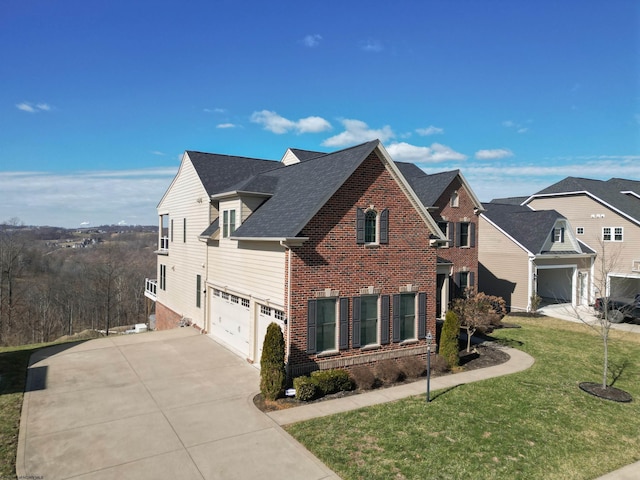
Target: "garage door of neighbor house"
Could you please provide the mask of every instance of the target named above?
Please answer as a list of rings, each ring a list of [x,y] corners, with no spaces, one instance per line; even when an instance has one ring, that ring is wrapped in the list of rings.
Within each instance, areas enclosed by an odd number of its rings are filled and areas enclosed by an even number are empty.
[[[640,274],[630,275],[626,275],[622,276],[613,274],[609,277],[610,289],[610,297],[629,297],[633,298],[636,294],[640,293]]]
[[[228,345],[240,353],[245,358],[249,357],[250,346],[250,303],[248,299],[229,294],[216,289],[212,290],[210,309],[210,335],[220,341]]]
[[[547,302],[556,303],[572,303],[573,299],[573,279],[574,267],[562,267],[544,268],[538,267],[537,272],[537,294]]]
[[[258,364],[261,358],[264,340],[269,323],[275,323],[279,325],[284,335],[284,313],[281,311],[265,305],[258,305],[258,327],[256,330],[255,359],[255,363]]]

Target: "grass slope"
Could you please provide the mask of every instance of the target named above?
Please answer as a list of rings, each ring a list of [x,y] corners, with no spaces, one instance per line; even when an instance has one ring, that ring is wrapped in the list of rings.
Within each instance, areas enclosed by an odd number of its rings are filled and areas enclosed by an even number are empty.
[[[615,386],[628,392],[635,398],[632,403],[624,404],[598,399],[580,390],[577,385],[582,381],[601,381],[602,347],[600,338],[586,326],[543,317],[535,319],[513,318],[505,320],[522,325],[521,329],[505,329],[494,332],[494,339],[531,354],[537,361],[532,368],[524,372],[436,392],[433,401],[427,404],[421,396],[291,425],[286,430],[344,479],[503,479],[526,478],[563,479],[591,479],[640,459],[640,336],[612,331],[610,342],[610,362],[617,377]]]

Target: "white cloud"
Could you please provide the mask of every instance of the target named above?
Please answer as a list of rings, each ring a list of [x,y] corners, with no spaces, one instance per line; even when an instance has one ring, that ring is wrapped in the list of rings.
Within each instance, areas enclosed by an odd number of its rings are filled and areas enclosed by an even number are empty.
[[[445,145],[437,143],[433,143],[430,147],[412,145],[405,142],[396,142],[388,146],[387,150],[393,159],[397,161],[406,161],[420,163],[436,163],[448,161],[463,161],[467,159],[466,155],[460,153]]]
[[[235,128],[238,126],[232,123],[221,123],[216,126],[216,128],[221,129],[228,129]]]
[[[369,39],[361,43],[361,49],[367,52],[372,52],[376,53],[382,51],[383,49],[382,45],[379,41],[371,39]]]
[[[300,134],[305,133],[317,133],[331,129],[331,124],[326,120],[320,117],[314,116],[303,118],[297,121],[293,121],[285,118],[272,111],[262,110],[263,111],[253,113],[250,118],[251,122],[263,125],[264,129],[277,134],[283,134],[291,131],[295,131]]]
[[[501,122],[503,126],[510,129],[514,129],[518,134],[526,133],[530,128],[519,123],[515,122],[511,120]],[[532,121],[528,121],[529,124]]]
[[[376,139],[384,142],[396,136],[390,126],[385,126],[380,129],[370,129],[366,123],[362,121],[353,119],[345,119],[341,121],[346,130],[321,142],[323,146],[336,147],[341,147],[353,145]]]
[[[154,151],[150,152],[154,155],[161,156],[165,156],[165,153],[155,150],[157,151]]]
[[[430,126],[426,128],[416,129],[416,131],[419,135],[424,136],[428,136],[438,134],[442,134],[444,133],[444,129],[438,127],[432,126]]]
[[[475,154],[475,158],[480,160],[499,159],[505,158],[513,156],[513,152],[508,149],[484,149],[478,150]]]
[[[30,113],[37,113],[43,111],[51,111],[51,106],[45,103],[39,103],[35,105],[31,103],[27,102],[23,102],[15,105],[17,109]]]
[[[303,40],[303,44],[308,47],[312,48],[318,46],[321,40],[323,39],[321,35],[317,34],[309,34],[311,35],[306,35]]]
[[[3,193],[3,200],[0,204],[0,220],[17,217],[26,224],[74,227],[89,219],[93,225],[106,224],[114,224],[124,219],[128,224],[157,225],[156,206],[177,172],[177,166],[146,169],[115,171],[75,172],[67,174],[62,174],[43,172],[0,172],[0,189]]]

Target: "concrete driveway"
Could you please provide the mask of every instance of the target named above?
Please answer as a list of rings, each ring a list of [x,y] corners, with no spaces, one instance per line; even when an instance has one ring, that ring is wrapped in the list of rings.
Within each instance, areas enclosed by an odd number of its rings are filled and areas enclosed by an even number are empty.
[[[259,389],[259,374],[257,370],[210,338],[189,327],[167,331],[103,338],[82,343],[52,347],[37,352],[31,359],[21,420],[17,464],[18,478],[73,479],[225,479],[336,479],[340,478],[295,441],[270,418],[255,408],[252,399]]]

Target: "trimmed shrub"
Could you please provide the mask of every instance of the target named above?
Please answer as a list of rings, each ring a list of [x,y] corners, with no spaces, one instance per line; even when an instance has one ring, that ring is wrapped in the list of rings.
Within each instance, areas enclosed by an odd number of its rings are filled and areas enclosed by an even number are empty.
[[[398,360],[398,364],[400,369],[404,375],[405,378],[417,378],[422,376],[426,371],[426,360],[422,360],[420,357],[414,356],[409,357],[405,357]],[[432,360],[433,363],[433,357]]]
[[[260,388],[263,398],[267,400],[274,400],[281,396],[284,390],[286,379],[285,363],[284,362],[285,348],[284,339],[281,328],[275,323],[271,323],[267,328],[262,350],[260,377],[261,375]]]
[[[341,391],[347,391],[352,390],[353,386],[349,374],[346,370],[338,369],[327,370],[313,371],[311,374],[311,378],[318,386],[324,395],[335,393]]]
[[[392,359],[386,359],[388,360],[383,360],[376,364],[374,368],[374,374],[377,379],[384,384],[389,384],[394,383],[398,381],[402,378],[402,372],[396,361]]]
[[[367,365],[358,365],[351,368],[350,374],[351,378],[357,389],[362,390],[369,390],[374,388],[376,380],[371,368]]]
[[[458,315],[453,310],[449,310],[446,314],[440,337],[439,353],[445,360],[449,368],[453,368],[459,365],[459,345],[458,340],[460,329],[460,321]]]
[[[304,376],[294,378],[293,383],[294,388],[296,392],[295,396],[297,400],[304,401],[309,401],[313,400],[318,397],[319,392],[319,388],[314,380],[309,377]]]

